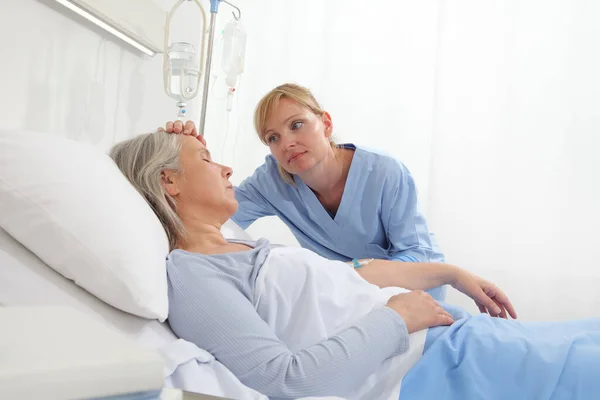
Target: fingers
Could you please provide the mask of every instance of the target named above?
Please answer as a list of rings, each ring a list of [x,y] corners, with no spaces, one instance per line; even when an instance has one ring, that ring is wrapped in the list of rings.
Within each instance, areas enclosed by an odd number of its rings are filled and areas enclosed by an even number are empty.
[[[496,286],[492,285],[488,287],[484,287],[484,291],[488,297],[492,298],[499,307],[503,309],[504,314],[507,319],[509,314],[513,319],[517,319],[517,314],[513,306],[507,296],[499,289]],[[506,314],[508,311],[508,315]]]
[[[437,313],[437,321],[436,321],[438,325],[450,325],[454,323],[454,319],[452,315],[442,308],[440,304],[436,302],[435,303],[435,310]]]
[[[458,289],[473,299],[482,313],[488,313],[492,316],[496,316],[500,315],[502,311],[500,307],[495,303],[484,289],[487,289],[490,284],[474,275],[466,273],[468,274],[464,274],[463,279],[457,287]]]
[[[189,120],[188,120],[183,128],[183,133],[187,135],[198,136],[198,134],[197,130],[193,121]]]
[[[490,315],[495,316],[502,315],[503,311],[502,307],[495,302],[482,288],[475,291],[475,301],[485,307],[490,313]]]
[[[454,322],[453,318],[452,317],[444,316],[440,316],[437,323],[437,326],[448,326],[453,324]]]
[[[451,325],[455,322],[454,321],[453,317],[448,313],[444,311],[443,312],[437,315],[437,320],[436,322],[438,326],[443,325]]]
[[[480,303],[476,301],[475,302],[478,308],[481,313],[487,313],[487,309]]]
[[[513,306],[508,298],[500,289],[494,287],[495,291],[494,299],[499,306],[504,308],[513,319],[517,319],[517,314]]]
[[[502,303],[500,303],[496,298],[491,298],[492,302],[496,305],[493,307],[483,305],[476,301],[475,302],[481,313],[488,314],[493,317],[499,317],[504,319],[508,319],[507,311],[504,307]]]
[[[184,132],[184,127],[183,122],[178,120],[179,121],[175,121],[173,125],[173,133],[179,134]]]
[[[453,316],[449,313],[445,311],[444,311],[442,315],[445,317],[446,317],[451,320],[454,321],[454,320]]]
[[[479,304],[476,300],[475,302],[478,308],[481,313],[490,315],[492,317],[498,317],[501,313],[501,311],[497,313],[496,311],[485,306],[481,304]]]
[[[500,306],[501,311],[499,315],[499,317],[503,318],[504,319],[508,319],[507,311],[506,310],[500,302],[495,298],[493,298],[493,300],[496,304],[499,308]]]
[[[501,307],[500,306],[500,310],[498,313],[498,308],[491,308],[480,304],[476,301],[476,304],[480,312],[486,314],[490,315],[491,317],[507,319],[507,315],[506,310]]]
[[[159,132],[164,132],[171,133],[188,135],[192,136],[197,137],[204,146],[206,146],[206,142],[203,136],[199,134],[196,127],[194,121],[188,120],[185,124],[181,121],[177,120],[178,121],[170,121],[165,124],[165,130],[161,127],[157,128]]]

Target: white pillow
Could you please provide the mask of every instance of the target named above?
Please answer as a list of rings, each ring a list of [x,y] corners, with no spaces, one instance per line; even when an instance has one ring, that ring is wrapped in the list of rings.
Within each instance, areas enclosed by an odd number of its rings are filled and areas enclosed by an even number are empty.
[[[158,219],[142,197],[129,183],[109,157],[92,146],[55,135],[21,131],[0,131],[0,224],[4,229],[52,268],[95,296],[118,309],[146,318],[164,321],[168,314],[168,298],[165,259],[169,249],[166,235]]]

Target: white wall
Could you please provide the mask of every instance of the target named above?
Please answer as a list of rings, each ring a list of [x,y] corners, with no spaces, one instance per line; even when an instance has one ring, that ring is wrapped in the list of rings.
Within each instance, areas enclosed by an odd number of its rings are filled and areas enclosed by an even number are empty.
[[[507,291],[525,320],[542,320],[597,316],[600,305],[600,269],[595,252],[598,247],[598,229],[600,225],[600,160],[597,156],[600,140],[600,3],[582,0],[524,1],[491,1],[461,0],[443,2],[431,176],[429,198],[431,222],[450,261],[487,276]],[[453,294],[450,298],[473,307],[465,299]]]
[[[48,132],[90,142],[106,150],[114,141],[155,128],[173,114],[173,102],[164,95],[162,87],[162,62],[160,56],[151,59],[99,30],[51,6],[52,2],[41,0],[4,0],[1,5],[0,22],[0,45],[5,56],[0,64],[0,125],[4,127],[25,128]]]

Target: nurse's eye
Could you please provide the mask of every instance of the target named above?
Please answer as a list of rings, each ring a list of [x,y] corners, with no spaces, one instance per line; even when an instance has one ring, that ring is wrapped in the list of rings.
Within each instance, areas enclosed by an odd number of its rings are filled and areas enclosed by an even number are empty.
[[[268,136],[266,141],[268,142],[266,143],[275,143],[278,139],[279,138],[275,135],[270,135],[271,136]]]
[[[303,125],[303,122],[301,121],[296,121],[292,123],[291,128],[292,130],[296,130],[300,129]]]

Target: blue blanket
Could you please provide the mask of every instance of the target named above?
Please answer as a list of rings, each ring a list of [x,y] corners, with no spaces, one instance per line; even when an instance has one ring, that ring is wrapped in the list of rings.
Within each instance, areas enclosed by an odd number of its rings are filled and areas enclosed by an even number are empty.
[[[479,399],[491,400],[498,399],[542,399],[555,400],[600,399],[600,318],[567,322],[543,323],[530,323],[492,318],[483,314],[471,316],[460,309],[443,305],[455,318],[456,322],[451,327],[438,327],[429,330],[423,356],[403,379],[400,396],[401,400],[420,399],[452,400]]]

